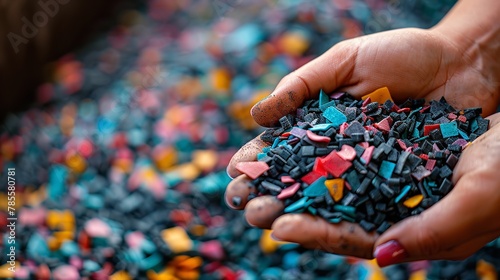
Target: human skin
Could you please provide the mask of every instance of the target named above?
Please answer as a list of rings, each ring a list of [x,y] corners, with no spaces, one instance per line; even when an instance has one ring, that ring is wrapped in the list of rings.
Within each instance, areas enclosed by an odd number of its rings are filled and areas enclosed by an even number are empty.
[[[235,170],[235,163],[254,160],[263,147],[268,145],[257,137],[245,145],[236,153],[227,169],[229,175],[235,179],[229,184],[226,193],[226,202],[232,208],[244,210],[248,222],[254,226],[273,229],[273,236],[277,239],[299,243],[307,248],[319,248],[333,253],[364,258],[376,257],[380,266],[409,261],[428,259],[463,259],[500,235],[500,174],[496,169],[500,164],[500,121],[500,114],[492,115],[500,102],[500,22],[497,17],[500,12],[500,0],[461,0],[438,25],[428,30],[412,28],[389,31],[361,37],[339,43],[319,57],[283,78],[270,96],[253,107],[251,113],[256,122],[266,127],[276,125],[280,117],[293,112],[306,100],[316,98],[320,88],[327,92],[346,91],[358,98],[380,87],[387,86],[396,101],[403,101],[408,98],[424,98],[431,101],[443,97],[456,108],[483,107],[483,116],[490,116],[490,130],[478,139],[464,151],[454,171],[453,180],[455,186],[451,193],[435,205],[421,214],[401,221],[380,236],[374,233],[366,233],[359,225],[343,221],[339,224],[331,224],[320,218],[304,214],[282,214],[283,204],[274,197],[266,196],[256,198],[247,203],[247,196],[254,190],[248,187],[249,178]],[[232,199],[237,196],[243,200],[238,206],[232,205]]]

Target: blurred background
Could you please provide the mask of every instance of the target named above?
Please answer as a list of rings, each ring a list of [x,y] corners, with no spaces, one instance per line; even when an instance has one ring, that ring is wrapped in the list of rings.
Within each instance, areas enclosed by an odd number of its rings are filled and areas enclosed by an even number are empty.
[[[438,22],[456,1],[400,0],[332,0],[316,1],[294,0],[125,0],[99,1],[64,0],[17,1],[3,0],[0,4],[0,164],[2,169],[0,225],[2,236],[0,278],[27,279],[421,279],[487,279],[498,272],[498,244],[493,243],[465,261],[422,262],[379,269],[373,261],[366,261],[302,249],[298,245],[273,241],[269,231],[249,227],[239,212],[228,210],[223,201],[223,194],[229,179],[224,170],[236,150],[260,131],[249,115],[251,106],[271,92],[281,77],[311,60],[339,41],[375,32],[409,26],[427,28]],[[7,227],[7,170],[15,170],[16,273],[9,271],[9,238],[12,234]]]

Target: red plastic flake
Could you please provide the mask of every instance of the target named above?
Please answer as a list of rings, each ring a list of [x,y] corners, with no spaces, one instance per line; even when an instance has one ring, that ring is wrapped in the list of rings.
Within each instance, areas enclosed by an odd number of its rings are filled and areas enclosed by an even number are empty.
[[[348,145],[343,145],[341,149],[338,153],[339,156],[345,160],[352,161],[356,156],[356,150],[352,147]]]
[[[422,159],[427,160],[429,159],[429,156],[426,154],[422,154],[418,156]]]
[[[425,136],[429,135],[430,132],[436,129],[439,129],[440,128],[440,124],[433,124],[431,125],[425,125],[424,128],[424,136]]]
[[[330,137],[325,136],[321,136],[316,134],[309,130],[307,130],[306,134],[308,138],[312,141],[322,143],[329,143],[331,141]]]
[[[256,161],[254,162],[240,162],[236,164],[236,169],[241,172],[245,174],[253,180],[257,178],[269,169],[269,166],[264,162]]]
[[[401,109],[398,107],[400,106],[398,106],[395,104],[394,103],[391,109],[391,111],[396,112]]]
[[[360,142],[362,143],[358,143],[358,145],[364,148],[365,149],[366,149],[370,146],[368,142]]]
[[[422,113],[426,112],[430,107],[430,105],[428,105],[424,107],[418,112]]]
[[[393,121],[391,117],[387,117],[382,120],[373,126],[380,130],[385,132],[389,132],[391,128],[392,123]]]
[[[281,178],[281,182],[284,183],[293,183],[296,181],[290,176],[282,176]]]
[[[467,122],[467,118],[463,115],[460,115],[458,118],[458,120],[464,123]]]
[[[310,172],[302,177],[301,180],[304,182],[309,185],[311,184],[321,177],[322,177],[322,175],[317,173],[313,171]]]
[[[400,139],[397,139],[397,143],[398,143],[402,150],[406,150],[407,148],[406,144],[405,143],[405,142]]]
[[[280,136],[283,137],[287,137],[287,138],[292,134],[289,132],[285,132]]]
[[[434,169],[436,162],[436,160],[432,159],[428,159],[427,164],[426,162],[425,168],[430,171],[432,171]]]
[[[315,163],[313,167],[313,172],[314,172],[323,176],[327,176],[328,174],[327,170],[325,169],[321,158],[316,158]]]
[[[454,120],[457,118],[457,115],[453,113],[449,113],[447,117],[449,118],[447,119]]]
[[[400,113],[405,112],[406,113],[411,111],[411,109],[409,108],[402,108],[398,110],[395,112]]]
[[[345,135],[345,130],[348,128],[349,124],[345,122],[339,127],[339,133],[343,135]]]
[[[365,107],[372,102],[371,99],[371,97],[369,97],[365,99],[362,104],[362,107]]]
[[[300,183],[297,182],[286,188],[282,190],[280,194],[277,197],[277,199],[283,200],[288,198],[294,195],[300,188]]]
[[[361,161],[366,165],[368,165],[370,161],[375,147],[373,146],[369,146],[371,147],[366,148],[361,157]]]
[[[344,184],[346,188],[350,191],[352,190],[352,188],[348,182],[346,181],[344,181]]]
[[[347,171],[352,165],[353,164],[349,161],[345,160],[338,155],[337,151],[332,151],[328,156],[323,159],[323,165],[326,170],[331,174],[338,178],[339,177]]]

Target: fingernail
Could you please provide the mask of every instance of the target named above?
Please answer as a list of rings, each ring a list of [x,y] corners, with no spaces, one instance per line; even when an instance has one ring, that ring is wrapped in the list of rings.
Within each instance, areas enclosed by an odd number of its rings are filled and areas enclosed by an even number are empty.
[[[281,242],[282,241],[284,241],[282,239],[278,238],[274,235],[274,233],[273,231],[270,235],[273,240]]]
[[[235,207],[239,207],[241,205],[242,199],[240,196],[233,196],[231,200],[233,206]]]
[[[381,267],[383,267],[402,262],[409,256],[406,251],[399,242],[395,241],[394,239],[383,244],[376,247],[374,254],[378,264]]]

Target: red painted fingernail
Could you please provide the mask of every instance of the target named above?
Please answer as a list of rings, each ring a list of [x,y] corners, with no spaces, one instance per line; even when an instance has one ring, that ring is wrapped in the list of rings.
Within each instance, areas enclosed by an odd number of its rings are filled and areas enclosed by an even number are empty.
[[[394,239],[383,244],[376,247],[374,254],[378,264],[381,267],[383,267],[402,262],[409,256],[406,251],[399,242],[395,241]]]

